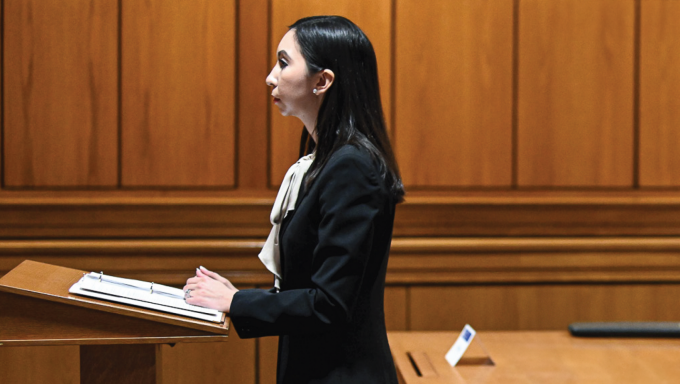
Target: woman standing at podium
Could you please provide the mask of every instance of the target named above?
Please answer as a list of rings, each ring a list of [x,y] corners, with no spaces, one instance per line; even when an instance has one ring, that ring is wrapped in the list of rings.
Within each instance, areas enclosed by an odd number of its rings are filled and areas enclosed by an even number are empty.
[[[372,45],[363,32],[349,20],[334,15],[299,19],[283,37],[277,49],[277,62],[265,82],[272,87],[273,101],[283,115],[298,117],[304,125],[300,159],[287,173],[275,202],[271,217],[273,229],[259,257],[275,276],[276,286],[270,290],[251,289],[239,291],[225,278],[202,268],[186,283],[187,302],[229,312],[233,326],[242,338],[280,335],[277,374],[277,383],[397,383],[397,378],[386,335],[383,304],[385,277],[396,204],[403,200],[404,190],[387,134],[380,98],[376,58]]]

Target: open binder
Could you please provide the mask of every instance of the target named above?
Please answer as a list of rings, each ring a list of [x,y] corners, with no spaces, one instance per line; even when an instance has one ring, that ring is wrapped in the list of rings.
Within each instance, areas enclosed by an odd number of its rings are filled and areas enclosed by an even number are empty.
[[[103,272],[99,273],[84,274],[81,279],[70,287],[69,292],[75,294],[141,307],[218,323],[224,321],[225,313],[216,310],[188,304],[184,301],[184,291],[176,288],[154,283],[105,275]]]

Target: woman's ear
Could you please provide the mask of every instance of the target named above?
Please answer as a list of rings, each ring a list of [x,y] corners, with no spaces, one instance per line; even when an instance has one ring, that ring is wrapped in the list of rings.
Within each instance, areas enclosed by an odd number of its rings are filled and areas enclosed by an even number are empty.
[[[335,77],[334,72],[328,69],[325,69],[318,73],[319,78],[315,87],[316,91],[315,94],[320,95],[324,94],[330,87],[333,83]]]

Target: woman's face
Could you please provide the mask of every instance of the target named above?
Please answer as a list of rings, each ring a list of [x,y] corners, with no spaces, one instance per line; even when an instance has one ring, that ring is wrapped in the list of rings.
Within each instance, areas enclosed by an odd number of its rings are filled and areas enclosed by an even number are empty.
[[[317,97],[313,92],[315,85],[315,80],[308,74],[306,62],[299,49],[295,39],[295,30],[289,30],[282,39],[277,48],[277,62],[266,79],[267,84],[272,87],[273,102],[284,116],[295,116],[299,118],[305,123],[312,118],[314,123],[318,112],[319,104]]]

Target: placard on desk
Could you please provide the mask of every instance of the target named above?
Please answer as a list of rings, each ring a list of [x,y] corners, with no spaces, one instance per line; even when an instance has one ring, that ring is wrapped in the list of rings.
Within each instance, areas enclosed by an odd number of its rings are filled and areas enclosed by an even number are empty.
[[[0,344],[7,346],[32,345],[136,344],[151,344],[185,342],[203,342],[226,341],[229,330],[228,317],[220,324],[117,303],[74,295],[68,292],[69,288],[84,275],[83,271],[26,260],[0,279]]]

